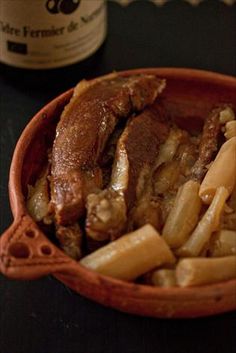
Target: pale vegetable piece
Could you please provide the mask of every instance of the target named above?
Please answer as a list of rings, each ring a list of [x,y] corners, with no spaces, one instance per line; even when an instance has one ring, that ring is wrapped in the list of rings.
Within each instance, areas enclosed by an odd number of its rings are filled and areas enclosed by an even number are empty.
[[[175,258],[168,246],[155,229],[150,225],[146,225],[141,228],[118,239],[99,249],[82,259],[79,263],[82,265],[101,274],[124,280],[132,280],[147,272],[152,270],[160,265],[173,263],[175,262]]]
[[[182,287],[194,286],[215,283],[232,279],[236,277],[236,256],[226,256],[228,257],[212,258],[186,258],[179,261],[176,268],[176,274],[177,284]]]
[[[42,221],[48,214],[49,197],[48,186],[47,176],[48,174],[48,168],[46,168],[43,172],[41,176],[36,182],[34,187],[32,186],[28,186],[28,191],[27,208],[29,213],[33,219],[37,222]]]
[[[222,224],[222,228],[231,230],[236,231],[236,182],[234,188],[234,189],[228,201],[227,202],[229,209],[230,207],[231,212],[229,213],[225,213],[223,217]]]
[[[155,165],[155,169],[159,167],[161,164],[169,162],[172,160],[180,144],[187,135],[183,130],[178,129],[174,128],[176,129],[171,129],[168,137],[164,144],[161,145],[159,151],[158,157]]]
[[[227,107],[220,112],[220,116],[219,119],[221,124],[223,125],[230,121],[234,120],[235,119],[235,115],[233,109],[229,106],[225,106]]]
[[[211,245],[209,249],[209,252],[210,256],[215,257],[219,257],[231,255],[236,255],[236,231],[222,229],[222,230],[217,233],[213,243]]]
[[[227,140],[231,139],[232,137],[236,137],[236,120],[232,120],[234,121],[230,121],[226,123],[225,127],[225,131],[224,135]]]
[[[154,271],[151,275],[150,280],[150,281],[152,285],[162,287],[171,287],[176,286],[176,277],[175,270],[173,269],[162,269]]]
[[[228,206],[236,212],[236,180],[235,183],[234,188],[230,197],[228,201]],[[236,176],[235,177],[236,179]]]
[[[224,216],[222,220],[222,228],[230,230],[236,231],[236,212],[235,212],[228,214],[224,214]]]
[[[198,157],[198,146],[200,142],[196,141],[197,137],[192,137],[185,143],[180,144],[175,159],[179,162],[179,166],[181,171],[182,177],[186,177],[190,175],[192,169]],[[192,179],[194,178],[189,178]]]
[[[175,161],[170,162],[160,167],[160,169],[157,174],[155,178],[156,180],[154,185],[155,193],[156,195],[161,194],[163,194],[174,186],[180,175],[180,167],[179,162],[175,160]]]
[[[178,248],[177,254],[182,257],[193,257],[198,256],[202,252],[206,245],[210,240],[212,233],[218,230],[220,223],[220,218],[224,208],[226,200],[229,194],[225,187],[219,187],[216,192],[216,193],[212,202],[188,240],[179,250]]]
[[[170,212],[174,206],[174,205],[176,201],[176,195],[172,192],[168,192],[163,195],[163,199],[161,201],[161,219],[164,225],[168,217]]]
[[[224,212],[226,215],[231,214],[235,211],[226,203],[224,208]]]
[[[199,196],[199,190],[200,184],[196,181],[191,180],[187,182],[179,189],[174,205],[169,214],[163,229],[163,238],[168,244],[171,248],[178,248],[187,240],[189,235],[192,231],[196,225],[198,221],[201,208],[201,200]]]
[[[69,257],[73,258],[75,260],[79,260],[82,256],[82,236],[83,234],[81,229],[78,223],[74,223],[74,224],[66,226],[57,225],[56,230],[56,236],[58,239],[61,247]]]
[[[201,184],[199,194],[202,200],[206,204],[210,204],[213,198],[218,187],[223,186],[228,190],[230,196],[232,192],[236,181],[236,137],[232,137],[232,138],[223,144],[214,161],[211,165],[204,179]]]

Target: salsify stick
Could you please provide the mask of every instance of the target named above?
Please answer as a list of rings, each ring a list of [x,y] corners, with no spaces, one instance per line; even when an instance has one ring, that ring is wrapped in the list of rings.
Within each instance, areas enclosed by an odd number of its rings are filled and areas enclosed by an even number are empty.
[[[158,269],[160,270],[156,270],[151,274],[150,281],[152,285],[162,287],[171,287],[176,286],[176,278],[175,269]]]
[[[187,239],[189,235],[196,225],[198,221],[201,208],[201,200],[198,194],[200,185],[197,181],[190,180],[183,185],[179,190],[173,207],[168,216],[167,220],[163,229],[163,237],[168,244],[172,248],[177,248],[181,246]]]
[[[224,135],[227,140],[228,140],[233,137],[236,137],[236,120],[232,120],[234,121],[230,121],[226,123],[225,127],[225,131]]]
[[[177,284],[182,287],[201,285],[214,283],[228,280],[236,278],[236,256],[225,256],[227,257],[213,258],[189,258],[181,259],[177,265],[176,270],[176,274]]]
[[[231,230],[221,229],[217,234],[208,251],[210,256],[215,257],[219,257],[231,255],[236,255],[236,231]]]
[[[216,190],[219,186],[224,186],[228,191],[230,196],[232,192],[236,181],[236,137],[232,137],[232,138],[223,144],[216,157],[214,161],[210,167],[200,187],[199,195],[205,204],[210,204],[215,194]]]
[[[166,140],[160,147],[160,148],[157,160],[156,160],[154,169],[156,169],[161,165],[168,162],[172,161],[175,154],[181,142],[183,142],[185,138],[186,140],[187,133],[177,128],[172,128],[170,131],[169,135]]]
[[[188,238],[198,221],[202,203],[199,194],[200,184],[207,170],[207,166],[212,160],[213,155],[217,149],[217,144],[220,131],[220,117],[228,112],[228,105],[222,104],[221,106],[212,110],[206,119],[204,125],[199,148],[199,156],[191,170],[190,180],[184,184],[178,193],[173,207],[168,216],[163,231],[164,238],[172,248],[177,248],[183,245]]]
[[[213,232],[214,232],[218,229],[220,222],[220,218],[224,208],[226,200],[229,194],[226,188],[222,186],[218,188],[211,204],[200,221],[192,234],[185,244],[179,249],[178,248],[177,254],[182,257],[190,256],[191,257],[199,256],[199,255],[209,241]]]
[[[175,263],[175,258],[165,241],[151,225],[145,225],[145,226],[114,241],[83,258],[80,262],[82,265],[101,274],[124,280],[132,280],[149,271],[163,264]]]
[[[224,104],[223,106],[224,108],[220,113],[219,119],[221,124],[224,125],[231,121],[235,119],[235,115],[234,113],[233,106],[230,104]]]
[[[235,212],[236,212],[236,179],[235,181],[235,183],[234,188],[230,197],[228,201],[228,206]],[[236,174],[235,176],[235,180],[236,178]]]

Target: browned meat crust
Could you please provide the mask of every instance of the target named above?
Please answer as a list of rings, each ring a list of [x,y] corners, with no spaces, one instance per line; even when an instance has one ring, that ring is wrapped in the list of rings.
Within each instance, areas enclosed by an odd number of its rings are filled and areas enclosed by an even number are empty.
[[[204,125],[201,139],[199,149],[199,155],[197,160],[192,169],[190,179],[201,181],[206,173],[207,171],[207,165],[211,162],[216,151],[217,151],[219,135],[221,126],[220,123],[220,115],[221,111],[225,109],[228,106],[224,104],[212,110],[206,119]]]
[[[157,95],[165,87],[165,82],[151,75],[143,75],[133,76],[126,78],[113,75],[106,79],[94,81],[93,83],[83,83],[83,87],[78,87],[71,101],[65,109],[57,128],[52,154],[52,160],[51,197],[57,223],[63,225],[72,224],[84,213],[84,201],[87,195],[102,186],[102,174],[98,164],[99,159],[104,149],[106,143],[114,128],[119,118],[127,118],[132,112],[141,110],[147,105],[152,104]]]
[[[110,238],[115,238],[120,235],[127,225],[127,216],[134,206],[137,199],[141,198],[146,188],[146,181],[150,179],[159,148],[160,143],[164,141],[168,134],[168,125],[164,119],[157,105],[150,108],[145,109],[143,113],[135,117],[131,118],[121,136],[117,145],[110,186],[106,189],[97,194],[92,194],[88,196],[87,203],[87,210],[86,231],[88,235],[97,240],[104,240]]]

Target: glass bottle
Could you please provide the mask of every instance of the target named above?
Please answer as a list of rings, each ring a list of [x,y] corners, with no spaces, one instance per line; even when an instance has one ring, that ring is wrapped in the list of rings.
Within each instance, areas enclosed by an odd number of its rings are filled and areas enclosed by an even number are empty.
[[[106,36],[107,13],[105,0],[0,0],[0,62],[21,68],[34,69],[45,69],[56,68],[65,66],[80,62],[94,54],[102,44]]]

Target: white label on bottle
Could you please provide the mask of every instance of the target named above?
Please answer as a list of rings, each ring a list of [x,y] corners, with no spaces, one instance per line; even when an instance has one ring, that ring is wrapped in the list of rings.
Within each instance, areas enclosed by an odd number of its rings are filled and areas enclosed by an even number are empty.
[[[100,46],[104,40],[106,33],[106,0],[0,0],[0,61],[15,66],[25,68],[52,68],[59,67],[77,62],[86,58],[95,52]]]

